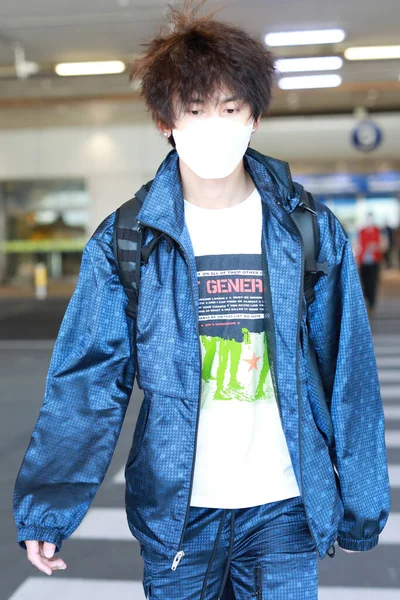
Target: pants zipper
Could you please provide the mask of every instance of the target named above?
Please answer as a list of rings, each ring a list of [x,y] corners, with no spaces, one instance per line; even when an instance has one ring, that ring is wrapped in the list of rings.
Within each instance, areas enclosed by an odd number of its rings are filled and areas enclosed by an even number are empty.
[[[255,579],[256,589],[255,593],[257,600],[262,600],[262,567],[260,566],[256,566],[255,569]]]
[[[189,497],[187,505],[185,518],[177,552],[172,562],[171,570],[175,571],[179,565],[181,560],[185,554],[184,550],[179,550],[182,546],[184,535],[186,529],[190,508],[190,502],[193,484],[193,480],[195,463],[198,433],[199,418],[201,398],[201,368],[200,370],[198,400],[198,404],[196,420],[195,440],[190,483]],[[198,323],[198,319],[193,292],[193,283],[188,255],[185,249],[176,238],[165,231],[157,228],[157,230],[171,237],[177,244],[184,256],[188,269],[192,306],[195,319],[198,341],[199,356],[200,366],[202,361],[200,335]],[[156,229],[151,225],[145,223],[139,220],[137,220],[140,226],[144,225]]]

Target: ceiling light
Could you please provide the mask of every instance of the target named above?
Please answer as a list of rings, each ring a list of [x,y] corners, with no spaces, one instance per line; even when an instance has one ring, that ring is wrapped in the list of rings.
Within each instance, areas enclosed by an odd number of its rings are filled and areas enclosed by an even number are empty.
[[[281,78],[278,83],[279,87],[284,90],[301,89],[326,88],[337,87],[342,83],[342,78],[338,75],[316,75],[312,76],[288,77]]]
[[[56,73],[61,76],[72,76],[91,75],[114,74],[123,72],[127,66],[121,61],[97,61],[95,62],[86,62],[64,63],[57,64],[55,68]]]
[[[269,46],[285,46],[308,45],[318,44],[337,43],[343,41],[345,38],[345,32],[341,29],[330,29],[326,30],[320,30],[302,31],[286,32],[270,33],[265,36],[265,43]]]
[[[400,46],[374,46],[369,47],[350,47],[345,50],[344,55],[347,60],[369,60],[392,59],[396,59],[400,58]]]
[[[333,56],[331,57],[318,57],[302,58],[280,59],[275,62],[276,69],[280,72],[296,72],[315,71],[336,70],[341,68],[343,64],[343,60],[341,57]]]

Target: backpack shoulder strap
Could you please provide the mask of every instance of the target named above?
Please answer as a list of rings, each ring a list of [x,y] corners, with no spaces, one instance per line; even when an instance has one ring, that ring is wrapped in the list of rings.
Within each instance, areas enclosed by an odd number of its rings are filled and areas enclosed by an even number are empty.
[[[320,263],[317,262],[320,244],[319,229],[315,203],[312,195],[296,182],[294,182],[295,189],[300,192],[300,201],[294,210],[290,214],[297,226],[302,236],[304,245],[305,264],[304,283],[304,291],[308,307],[315,298],[314,287],[321,275],[328,273],[328,265],[327,261]]]
[[[113,247],[114,257],[120,279],[128,299],[128,304],[126,310],[127,314],[132,317],[136,317],[139,279],[140,274],[139,263],[139,251],[141,233],[138,229],[138,224],[136,218],[142,206],[136,196],[120,206],[116,211],[113,235]]]
[[[143,202],[151,186],[153,179],[146,184],[142,186],[135,196],[120,206],[116,211],[113,233],[113,251],[118,273],[128,299],[128,304],[125,312],[131,317],[136,318],[138,299],[140,275],[141,256],[141,252],[143,232],[138,225],[137,217]]]

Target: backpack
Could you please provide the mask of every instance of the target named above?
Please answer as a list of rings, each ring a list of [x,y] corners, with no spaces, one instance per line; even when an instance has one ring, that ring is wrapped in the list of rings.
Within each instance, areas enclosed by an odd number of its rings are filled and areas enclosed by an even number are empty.
[[[141,187],[134,197],[120,206],[116,211],[113,234],[113,250],[119,276],[128,299],[126,312],[130,317],[136,318],[140,278],[140,264],[146,264],[151,252],[160,239],[165,238],[167,242],[167,250],[171,251],[173,244],[171,238],[159,230],[152,229],[154,236],[146,246],[142,247],[143,231],[136,218],[153,181],[153,179]],[[329,273],[327,260],[322,263],[317,262],[319,250],[319,230],[314,200],[311,194],[294,181],[295,188],[301,192],[300,202],[290,214],[297,226],[303,239],[305,259],[304,282],[304,291],[307,307],[312,303],[315,298],[314,287],[321,275]]]

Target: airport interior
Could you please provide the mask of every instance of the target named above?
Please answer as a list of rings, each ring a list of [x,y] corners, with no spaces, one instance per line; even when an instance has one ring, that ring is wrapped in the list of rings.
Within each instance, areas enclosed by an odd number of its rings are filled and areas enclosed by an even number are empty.
[[[152,178],[172,148],[152,119],[141,94],[140,82],[130,82],[129,69],[164,22],[168,5],[165,0],[0,0],[0,365],[2,464],[0,494],[2,543],[0,550],[0,600],[94,599],[145,600],[141,546],[128,527],[125,509],[125,468],[144,395],[135,382],[127,413],[107,473],[80,524],[65,542],[59,554],[69,567],[48,577],[27,560],[26,551],[19,547],[13,513],[14,485],[43,402],[49,364],[63,317],[77,284],[84,248],[100,224]],[[209,0],[202,9],[222,7],[214,17],[244,29],[276,55],[276,68],[271,104],[251,140],[251,147],[262,154],[288,163],[293,180],[301,184],[321,207],[326,206],[337,217],[350,243],[360,277],[376,359],[385,424],[385,436],[391,500],[390,513],[376,547],[356,555],[342,551],[335,543],[335,557],[318,561],[318,597],[322,600],[400,600],[400,44],[400,0],[227,0],[223,2]],[[365,263],[359,261],[366,235],[373,229],[378,237],[379,252],[364,252]],[[177,600],[158,591],[155,579],[154,599]],[[361,278],[363,265],[376,266],[374,281],[370,270]],[[265,600],[285,599],[266,590]],[[168,4],[179,9],[184,3],[178,0]],[[95,289],[87,302],[95,302]],[[289,598],[310,600],[309,595]],[[206,593],[203,600],[218,598]],[[377,476],[372,465],[371,478]]]

